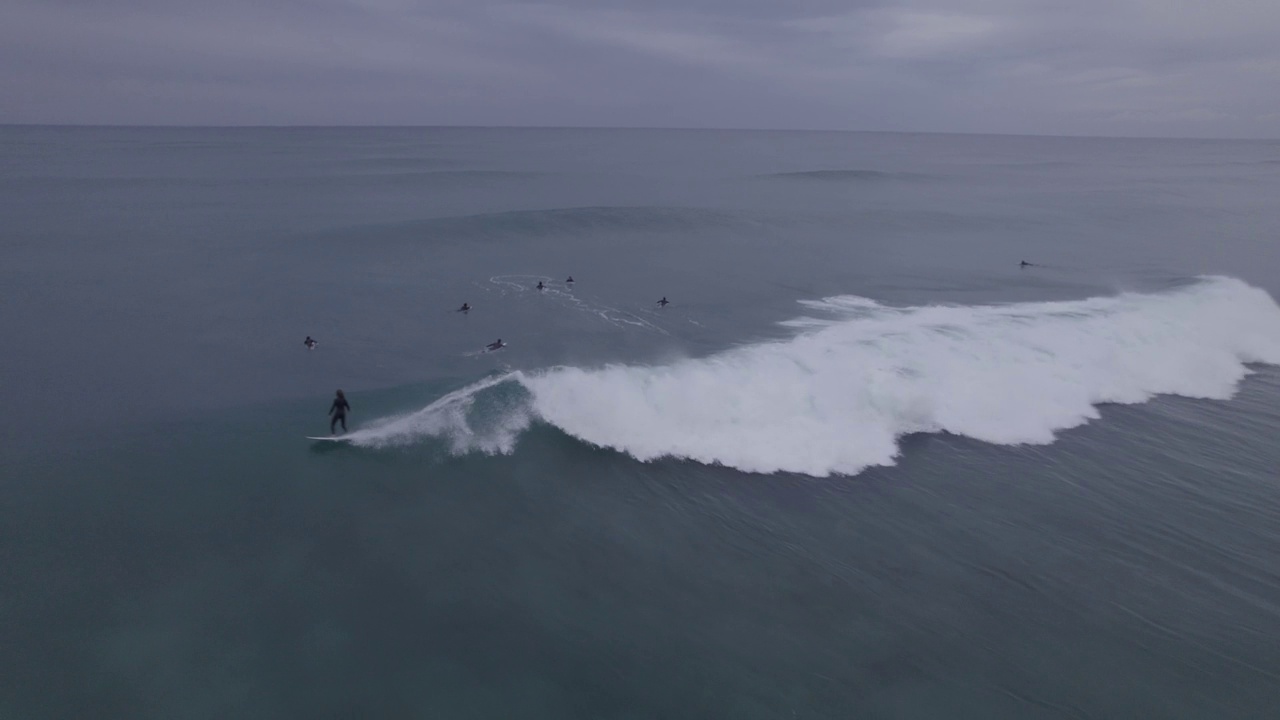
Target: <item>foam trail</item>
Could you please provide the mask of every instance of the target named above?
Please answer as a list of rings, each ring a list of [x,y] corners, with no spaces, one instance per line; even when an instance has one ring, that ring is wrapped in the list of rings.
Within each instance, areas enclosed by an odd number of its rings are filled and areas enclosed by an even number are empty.
[[[454,454],[476,451],[491,453],[509,453],[513,451],[517,438],[532,422],[525,397],[512,398],[508,395],[499,394],[492,398],[487,397],[502,386],[517,384],[521,375],[517,372],[490,377],[445,395],[421,410],[410,414],[383,419],[349,434],[349,442],[364,447],[383,447],[412,444],[427,436],[446,440]],[[477,400],[492,399],[479,413],[474,411]]]
[[[869,466],[893,464],[902,434],[945,431],[997,444],[1050,443],[1058,431],[1098,418],[1098,403],[1139,403],[1159,394],[1228,399],[1253,362],[1280,364],[1280,308],[1268,294],[1232,278],[1206,278],[1188,287],[1160,294],[1127,294],[1076,301],[983,306],[884,307],[863,298],[831,298],[809,307],[836,315],[788,341],[747,346],[707,358],[654,367],[618,365],[600,369],[558,368],[518,379],[532,394],[533,412],[543,420],[588,443],[625,452],[643,461],[672,456],[756,472],[792,471],[817,476],[856,473]]]
[[[532,275],[502,275],[490,277],[489,282],[499,287],[500,296],[512,292],[530,293],[535,292],[545,297],[556,299],[562,303],[579,311],[588,313],[616,327],[636,327],[666,335],[671,334],[661,327],[640,317],[634,313],[585,300],[574,293],[571,284],[559,283],[546,276]],[[547,284],[544,290],[536,291],[536,285],[531,281],[542,281]]]

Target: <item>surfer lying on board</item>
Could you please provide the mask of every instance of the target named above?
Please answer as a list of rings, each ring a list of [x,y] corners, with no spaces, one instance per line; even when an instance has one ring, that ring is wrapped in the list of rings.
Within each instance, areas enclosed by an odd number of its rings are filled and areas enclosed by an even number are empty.
[[[331,422],[331,434],[335,434],[335,427],[337,423],[341,422],[343,428],[344,434],[347,432],[346,415],[350,408],[350,404],[346,401],[342,390],[336,390],[336,396],[331,406],[329,413],[332,417]]]
[[[657,304],[662,307],[665,307],[670,302],[664,296],[661,300],[657,301]]]
[[[468,313],[471,308],[469,304],[464,302],[463,305],[456,311],[459,312]]]
[[[486,348],[487,351],[493,351],[504,348],[505,346],[500,338],[494,342],[487,345]]]

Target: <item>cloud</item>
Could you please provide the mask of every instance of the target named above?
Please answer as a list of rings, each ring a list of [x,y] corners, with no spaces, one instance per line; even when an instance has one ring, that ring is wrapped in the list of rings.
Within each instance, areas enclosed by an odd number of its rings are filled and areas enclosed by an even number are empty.
[[[1111,117],[1109,120],[1123,122],[1132,121],[1164,123],[1173,122],[1207,122],[1227,119],[1231,116],[1219,111],[1203,107],[1189,107],[1170,110],[1124,110]]]
[[[788,22],[789,26],[822,37],[824,41],[840,47],[861,49],[872,57],[895,59],[942,59],[959,54],[966,54],[999,42],[1001,32],[1008,23],[1001,17],[948,11],[931,11],[897,8],[877,8],[828,17],[810,18]]]
[[[546,5],[518,5],[501,9],[495,16],[543,29],[582,43],[610,50],[642,53],[657,59],[681,64],[713,67],[754,72],[767,72],[769,67],[766,59],[739,40],[707,30],[700,31],[670,18],[662,18],[656,23],[640,13],[619,10],[585,11]]]
[[[1273,90],[1280,65],[1280,2],[1232,0],[1209,4],[1187,0],[800,0],[788,3],[757,0],[302,0],[198,2],[190,0],[7,0],[0,27],[0,122],[600,125],[778,127],[1090,134],[1184,134],[1277,136],[1280,95]]]

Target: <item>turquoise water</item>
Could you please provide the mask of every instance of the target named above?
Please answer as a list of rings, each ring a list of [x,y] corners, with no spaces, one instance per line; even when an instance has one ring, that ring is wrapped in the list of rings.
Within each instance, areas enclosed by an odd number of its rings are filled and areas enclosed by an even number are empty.
[[[0,717],[1076,718],[1081,717],[1271,718],[1280,699],[1280,448],[1280,306],[1280,144],[890,134],[466,129],[84,129],[0,127],[0,314],[8,411],[0,419]],[[352,444],[310,443],[338,386],[352,402]],[[478,352],[500,336],[507,350]]]

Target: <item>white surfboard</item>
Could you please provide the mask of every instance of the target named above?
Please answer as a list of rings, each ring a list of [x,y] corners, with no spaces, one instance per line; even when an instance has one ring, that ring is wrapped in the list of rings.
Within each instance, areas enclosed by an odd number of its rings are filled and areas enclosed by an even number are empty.
[[[323,436],[319,437],[313,436],[307,436],[306,439],[317,441],[325,441],[336,442],[349,441],[351,436],[343,435],[345,436]]]

